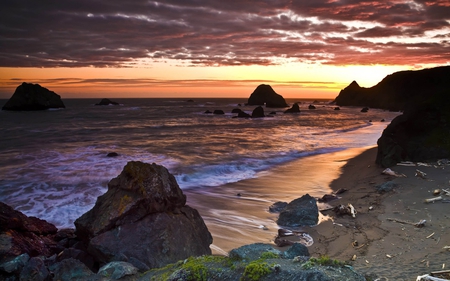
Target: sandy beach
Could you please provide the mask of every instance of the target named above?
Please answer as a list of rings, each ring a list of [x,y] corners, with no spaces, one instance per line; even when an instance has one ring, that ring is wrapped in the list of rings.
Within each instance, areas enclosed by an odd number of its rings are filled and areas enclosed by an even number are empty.
[[[438,201],[434,203],[424,203],[424,199],[436,197],[432,194],[435,189],[449,189],[450,165],[437,166],[435,162],[427,166],[395,166],[390,169],[407,177],[398,177],[382,174],[384,169],[375,164],[377,147],[366,147],[307,157],[275,169],[257,178],[223,186],[223,188],[206,191],[187,190],[188,203],[200,212],[214,238],[212,248],[214,254],[225,254],[232,249],[247,244],[258,242],[273,243],[280,226],[276,225],[277,214],[268,213],[268,207],[279,200],[289,202],[307,193],[317,198],[342,188],[349,190],[339,195],[339,199],[323,204],[319,202],[319,209],[352,204],[357,212],[355,219],[349,215],[337,216],[332,210],[322,211],[321,222],[316,226],[297,229],[308,233],[313,237],[314,243],[309,249],[311,256],[317,257],[325,255],[331,258],[349,262],[355,269],[373,280],[415,280],[417,276],[450,268],[450,251],[443,248],[450,245],[449,225],[450,225],[449,203]],[[393,190],[381,193],[377,191],[377,186],[390,181],[395,185]],[[420,228],[399,221],[415,223],[426,219],[424,227]],[[425,178],[415,177],[416,169],[427,173]],[[443,195],[444,200],[450,197]]]
[[[309,249],[312,256],[327,255],[332,258],[350,262],[356,270],[363,273],[372,278],[387,278],[377,280],[415,280],[416,276],[450,268],[450,251],[443,248],[450,245],[449,227],[450,223],[449,203],[444,200],[425,204],[424,199],[436,197],[432,194],[435,189],[445,189],[449,190],[450,166],[446,165],[439,166],[435,163],[427,163],[431,166],[395,166],[390,169],[406,177],[399,177],[382,174],[384,169],[375,164],[377,147],[368,150],[350,160],[343,166],[342,175],[331,183],[332,190],[343,188],[349,190],[342,194],[340,199],[330,202],[331,206],[352,204],[357,211],[356,218],[347,215],[340,217],[336,217],[333,211],[324,212],[334,218],[307,230],[313,237],[315,242]],[[392,191],[381,193],[377,192],[377,186],[391,180],[395,186]],[[426,220],[425,226],[419,228],[403,222],[417,223],[421,220]],[[417,169],[427,174],[425,178],[415,176]],[[450,197],[443,195],[443,199],[450,199]]]

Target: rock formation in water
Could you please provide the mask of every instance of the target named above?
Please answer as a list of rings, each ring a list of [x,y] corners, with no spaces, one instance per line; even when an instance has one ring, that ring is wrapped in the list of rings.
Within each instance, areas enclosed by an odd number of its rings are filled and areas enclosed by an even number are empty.
[[[94,104],[98,106],[105,105],[120,105],[119,103],[112,101],[106,98],[104,98],[100,101],[101,102]]]
[[[270,85],[260,84],[254,91],[251,95],[248,100],[247,105],[266,105],[266,107],[277,108],[288,107],[288,106],[284,98],[280,95],[275,92]]]
[[[443,91],[448,91],[450,88],[450,66],[444,66],[433,68],[414,71],[401,71],[389,75],[376,85],[370,88],[360,87],[356,81],[353,82],[339,93],[334,102],[340,106],[359,106],[400,111],[404,110],[408,107],[418,104],[431,97]]]
[[[59,95],[51,91],[46,88],[42,87],[38,84],[32,84],[23,82],[20,86],[18,86],[12,96],[3,107],[2,110],[17,111],[26,111],[45,110],[53,108],[66,108],[62,101]]]
[[[284,113],[300,113],[300,108],[298,104],[299,103],[294,103],[291,108],[287,109]]]
[[[198,256],[212,253],[209,246],[212,242],[212,237],[199,213],[194,209],[186,205],[186,198],[173,176],[163,166],[132,161],[125,166],[121,174],[108,183],[108,191],[97,199],[95,206],[89,211],[75,221],[76,233],[88,246],[88,251],[99,263],[105,263],[115,260],[127,261],[132,258],[146,265],[151,268],[163,266],[191,256]]]

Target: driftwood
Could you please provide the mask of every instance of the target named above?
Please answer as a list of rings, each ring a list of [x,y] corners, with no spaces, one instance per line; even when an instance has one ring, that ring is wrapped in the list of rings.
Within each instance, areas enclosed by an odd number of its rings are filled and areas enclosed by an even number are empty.
[[[401,220],[392,218],[387,218],[387,220],[403,224],[407,224],[412,225],[416,227],[420,228],[425,226],[426,220],[420,220],[419,222],[415,223]]]
[[[416,170],[415,176],[418,177],[425,179],[427,175],[426,173],[417,169]]]
[[[398,173],[394,171],[389,168],[385,168],[387,169],[383,170],[382,174],[383,174],[399,177],[406,177],[406,175]]]
[[[449,279],[444,279],[436,277],[431,276],[427,274],[426,275],[418,276],[416,280],[417,281],[449,281]]]
[[[442,196],[440,196],[436,197],[427,199],[425,199],[425,203],[432,203],[436,201],[442,200],[443,199]]]

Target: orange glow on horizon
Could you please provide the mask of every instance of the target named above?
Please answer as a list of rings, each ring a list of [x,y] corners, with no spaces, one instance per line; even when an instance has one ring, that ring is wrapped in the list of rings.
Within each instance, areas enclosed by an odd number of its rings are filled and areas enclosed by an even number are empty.
[[[339,91],[355,80],[363,87],[370,87],[381,81],[384,77],[396,71],[412,69],[412,67],[375,65],[371,66],[335,66],[292,63],[275,66],[237,66],[215,67],[188,67],[165,63],[155,63],[151,67],[129,68],[0,68],[0,98],[8,100],[14,92],[15,88],[23,82],[37,83],[59,94],[63,98],[141,98],[145,97],[195,98],[205,97],[216,98],[226,97],[247,98],[259,84],[269,84],[279,94],[286,98],[302,98],[333,99],[338,95]]]

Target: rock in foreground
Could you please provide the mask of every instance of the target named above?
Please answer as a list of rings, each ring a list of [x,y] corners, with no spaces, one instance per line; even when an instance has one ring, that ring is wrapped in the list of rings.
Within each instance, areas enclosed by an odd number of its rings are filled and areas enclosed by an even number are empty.
[[[278,108],[287,107],[289,107],[288,106],[284,98],[280,95],[275,92],[270,85],[260,84],[254,91],[251,95],[248,100],[247,105],[264,105],[265,103],[266,107]]]
[[[62,101],[59,95],[51,91],[46,88],[42,87],[38,84],[24,83],[17,87],[13,95],[3,107],[2,110],[17,111],[26,111],[45,110],[53,108],[66,108]]]
[[[132,258],[137,260],[151,268],[165,265],[192,256],[211,254],[209,246],[212,242],[212,237],[198,212],[186,205],[186,198],[173,176],[163,166],[132,161],[125,166],[121,174],[108,183],[108,191],[97,199],[95,206],[81,217],[75,221],[76,233],[88,246],[88,250],[98,262],[105,263],[114,260],[127,261]]]
[[[291,227],[316,225],[318,222],[319,211],[317,206],[316,199],[312,197],[308,193],[300,198],[294,200],[289,203],[281,212],[277,221],[278,226],[279,225]]]

